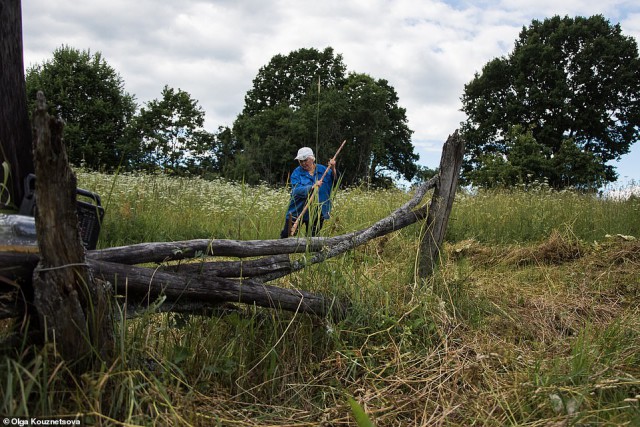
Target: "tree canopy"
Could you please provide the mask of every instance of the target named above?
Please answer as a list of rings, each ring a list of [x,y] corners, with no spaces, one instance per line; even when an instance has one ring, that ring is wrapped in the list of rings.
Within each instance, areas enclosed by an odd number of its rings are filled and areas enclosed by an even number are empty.
[[[62,46],[54,51],[52,59],[29,68],[26,75],[27,97],[34,109],[37,91],[43,91],[50,107],[50,114],[61,117],[65,122],[64,137],[70,162],[76,165],[82,164],[91,169],[104,169],[111,170],[118,166],[125,153],[128,143],[125,137],[125,131],[136,110],[135,98],[124,91],[124,81],[106,61],[99,52],[94,54],[67,46]]]
[[[149,101],[140,111],[131,124],[131,133],[135,135],[130,138],[135,147],[131,149],[128,158],[130,168],[152,170],[160,166],[164,171],[173,173],[200,172],[213,164],[213,154],[214,136],[203,128],[205,115],[204,111],[188,93],[179,89],[177,91],[165,85],[161,93],[162,99]]]
[[[219,126],[217,134],[204,130],[204,111],[188,93],[165,86],[160,99],[149,102],[137,112],[134,97],[125,92],[122,79],[100,55],[64,46],[55,51],[51,60],[30,68],[27,73],[27,89],[30,99],[35,100],[35,92],[42,90],[49,101],[51,112],[66,121],[64,137],[72,164],[82,164],[91,169],[111,170],[117,167],[185,173],[212,174],[250,183],[265,182],[276,184],[285,184],[295,163],[293,158],[298,148],[308,146],[314,148],[318,162],[326,162],[345,138],[349,141],[339,159],[343,183],[388,184],[393,176],[411,180],[418,171],[405,109],[400,107],[397,94],[388,81],[353,72],[347,74],[342,58],[329,47],[321,51],[311,48],[274,56],[268,64],[260,69],[245,97],[245,106],[231,127]]]
[[[492,60],[465,87],[462,99],[464,112],[469,116],[462,128],[468,146],[463,175],[466,181],[479,185],[509,185],[545,179],[552,187],[596,188],[617,178],[614,167],[606,163],[629,152],[630,146],[638,140],[640,120],[640,63],[636,41],[631,37],[624,36],[619,25],[612,25],[601,15],[588,18],[553,17],[542,21],[534,20],[528,28],[523,28],[510,55]]]
[[[344,79],[346,68],[340,54],[334,55],[332,48],[327,48],[322,52],[312,48],[308,49],[304,48],[293,52],[286,56],[279,54],[274,56],[266,66],[261,67],[253,81],[253,87],[246,93],[245,100],[244,115],[252,116],[282,104],[292,107],[300,107],[309,92],[319,81],[325,87],[339,87]]]
[[[349,184],[365,181],[376,184],[383,183],[393,174],[411,180],[417,171],[416,161],[418,157],[413,151],[411,140],[412,131],[408,128],[405,109],[398,106],[398,95],[386,80],[377,80],[365,74],[347,73],[341,55],[334,53],[331,47],[322,51],[311,48],[294,51],[287,56],[277,55],[265,66],[261,68],[245,98],[245,107],[234,123],[233,134],[242,149],[227,170],[230,177],[250,182],[265,181],[272,183],[284,183],[295,164],[293,158],[298,148],[308,146],[314,149],[318,161],[325,162],[333,155],[343,139],[349,140],[339,159],[344,183]]]

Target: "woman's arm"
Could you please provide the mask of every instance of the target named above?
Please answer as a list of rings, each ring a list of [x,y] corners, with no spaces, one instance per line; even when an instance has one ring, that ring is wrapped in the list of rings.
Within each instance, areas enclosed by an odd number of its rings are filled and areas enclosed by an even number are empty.
[[[312,182],[305,182],[300,166],[294,170],[291,176],[292,195],[295,197],[306,197],[313,186]]]

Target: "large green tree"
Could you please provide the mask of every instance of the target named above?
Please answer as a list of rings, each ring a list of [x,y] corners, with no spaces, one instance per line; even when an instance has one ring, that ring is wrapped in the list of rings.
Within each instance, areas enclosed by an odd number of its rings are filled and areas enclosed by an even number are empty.
[[[62,46],[54,51],[52,59],[31,67],[27,70],[26,81],[28,99],[34,104],[37,91],[43,91],[50,107],[50,114],[61,117],[65,122],[64,137],[70,162],[76,165],[82,164],[89,168],[110,170],[117,167],[126,155],[126,149],[129,143],[126,139],[126,129],[136,109],[134,98],[125,91],[122,78],[106,61],[99,52],[94,54],[67,46]]]
[[[365,74],[351,73],[342,91],[348,107],[344,132],[352,143],[351,148],[345,152],[345,160],[348,165],[345,175],[346,182],[356,182],[362,179],[368,183],[379,184],[387,182],[391,175],[411,180],[417,171],[418,155],[414,153],[411,138],[412,131],[408,127],[405,109],[398,106],[399,99],[394,89],[385,79],[376,80]]]
[[[215,167],[214,148],[215,136],[203,129],[205,115],[203,110],[187,91],[178,90],[165,86],[162,91],[162,98],[150,101],[140,110],[131,127],[137,149],[131,150],[131,154],[128,158],[128,166],[136,169],[140,168],[149,170],[159,168],[166,172],[173,173],[204,173],[207,169],[211,170]]]
[[[266,66],[261,67],[253,82],[253,87],[246,93],[243,115],[253,116],[263,111],[283,104],[292,107],[299,107],[311,89],[315,87],[319,81],[323,87],[331,87],[340,86],[345,77],[346,67],[340,54],[335,55],[332,48],[328,47],[322,51],[312,48],[305,48],[292,52],[286,56],[279,54],[274,56]]]
[[[506,185],[544,179],[554,187],[596,188],[617,178],[614,167],[606,163],[629,152],[630,146],[638,140],[640,120],[640,64],[636,40],[622,34],[620,25],[611,25],[603,16],[597,15],[589,18],[581,17],[572,18],[555,16],[543,21],[534,20],[528,28],[523,28],[511,54],[491,61],[464,87],[463,110],[469,118],[462,126],[468,149],[462,174],[466,181],[481,185],[501,184]]]
[[[345,78],[345,66],[340,55],[335,55],[331,48],[327,48],[323,51],[312,49],[301,49],[286,56],[275,55],[266,66],[261,67],[253,82],[253,87],[246,93],[244,110],[237,118],[233,126],[233,135],[242,147],[232,164],[227,167],[225,175],[233,179],[242,179],[248,182],[266,181],[272,183],[285,183],[290,172],[294,154],[300,146],[310,146],[318,152],[323,152],[326,144],[328,131],[342,126],[320,126],[318,121],[320,116],[319,111],[325,112],[325,99],[331,98],[336,87],[341,85]],[[327,116],[322,115],[322,121],[327,120]]]
[[[299,147],[308,146],[314,148],[318,162],[327,162],[343,139],[349,140],[339,160],[344,182],[348,184],[364,181],[375,183],[383,182],[394,173],[410,180],[417,170],[415,162],[419,156],[414,154],[404,108],[399,108],[396,91],[384,80],[376,80],[365,74],[350,73],[348,76],[341,55],[336,55],[330,47],[322,51],[311,48],[297,50],[286,56],[277,55],[265,66],[261,68],[245,98],[245,107],[234,123],[233,134],[242,148],[227,171],[227,176],[252,182],[262,180],[273,183],[284,183],[295,164],[292,158]]]
[[[215,141],[213,145],[213,154],[212,159],[213,173],[222,174],[231,167],[232,167],[234,159],[240,152],[241,146],[234,136],[231,128],[224,126],[219,126],[217,132],[215,134]]]

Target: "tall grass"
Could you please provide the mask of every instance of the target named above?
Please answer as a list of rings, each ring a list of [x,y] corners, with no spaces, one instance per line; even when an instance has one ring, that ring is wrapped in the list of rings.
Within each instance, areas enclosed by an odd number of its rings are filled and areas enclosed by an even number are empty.
[[[275,188],[264,185],[252,186],[221,180],[210,180],[142,174],[122,174],[116,177],[82,171],[78,174],[80,185],[101,195],[107,211],[100,244],[107,247],[146,241],[180,240],[198,238],[245,239],[276,239],[283,225],[289,195],[286,188]],[[626,200],[612,199],[591,194],[582,194],[568,191],[558,192],[545,187],[523,189],[479,191],[471,194],[462,190],[458,192],[448,228],[447,241],[458,241],[472,239],[487,243],[535,242],[547,238],[553,230],[570,230],[577,238],[587,241],[598,241],[615,234],[640,236],[640,198],[632,197]],[[399,190],[364,191],[358,187],[340,191],[335,195],[333,217],[323,232],[333,235],[367,227],[374,221],[387,215],[408,199],[411,195]]]
[[[277,285],[318,292],[349,300],[352,308],[342,321],[246,306],[212,317],[157,313],[152,307],[138,318],[117,322],[118,358],[112,365],[77,378],[48,346],[5,349],[0,369],[0,413],[9,415],[78,417],[90,425],[250,425],[365,425],[369,418],[375,425],[498,425],[632,425],[640,421],[640,309],[640,245],[633,241],[609,239],[606,235],[640,236],[637,199],[619,201],[540,189],[459,194],[456,200],[439,269],[425,284],[414,278],[421,224],[416,224],[352,250],[346,254],[278,280]],[[144,175],[111,176],[80,172],[80,186],[100,193],[107,211],[99,245],[105,247],[141,242],[198,238],[265,239],[278,238],[289,196],[285,189],[206,180]],[[334,235],[366,227],[398,207],[411,196],[399,190],[365,191],[354,187],[335,194],[333,215],[322,230],[325,235]]]
[[[640,198],[634,197],[625,200],[613,199],[592,194],[585,194],[569,191],[553,191],[545,187],[526,189],[486,190],[471,194],[460,192],[455,203],[448,232],[447,239],[455,241],[473,238],[486,243],[509,243],[538,241],[548,237],[553,230],[569,229],[580,239],[587,241],[600,241],[607,235],[621,234],[625,235],[640,236]]]

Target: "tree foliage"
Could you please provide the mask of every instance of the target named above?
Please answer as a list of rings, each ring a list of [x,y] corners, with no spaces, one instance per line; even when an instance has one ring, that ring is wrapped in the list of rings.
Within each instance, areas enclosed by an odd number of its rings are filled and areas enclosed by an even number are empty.
[[[384,79],[376,80],[365,74],[351,73],[343,89],[348,107],[345,133],[354,144],[351,150],[347,151],[346,158],[350,165],[345,175],[348,182],[354,182],[363,177],[370,183],[381,183],[392,173],[411,181],[417,171],[416,162],[419,158],[413,151],[413,146],[410,141],[412,132],[407,125],[406,110],[398,106],[399,99],[394,89]]]
[[[366,74],[347,73],[341,56],[331,50],[301,49],[286,56],[276,55],[269,64],[261,68],[245,98],[245,106],[231,128],[219,126],[217,134],[204,131],[204,112],[188,93],[165,86],[160,99],[148,102],[135,116],[136,106],[131,96],[124,92],[122,80],[98,53],[94,55],[64,46],[54,52],[53,59],[28,70],[27,85],[30,95],[42,89],[49,99],[53,114],[61,116],[66,122],[65,137],[71,162],[95,169],[112,169],[120,166],[127,169],[161,170],[177,173],[213,174],[247,182],[285,183],[295,163],[292,158],[300,146],[312,146],[319,162],[327,162],[344,138],[349,141],[339,159],[344,183],[350,184],[364,181],[374,184],[388,183],[393,175],[411,180],[418,170],[405,110],[398,105],[398,95],[386,80],[377,80]]]
[[[251,182],[261,180],[273,183],[284,183],[295,164],[293,157],[300,146],[312,146],[319,162],[326,162],[335,152],[342,140],[348,140],[339,160],[344,183],[350,184],[365,180],[377,184],[384,182],[392,173],[410,180],[417,171],[416,163],[418,156],[414,153],[410,138],[412,133],[407,124],[406,111],[399,106],[396,91],[384,80],[376,80],[368,75],[355,73],[347,74],[341,55],[335,55],[331,47],[321,51],[312,48],[297,50],[286,56],[277,55],[265,66],[261,68],[245,98],[245,107],[234,123],[233,134],[241,148],[232,165],[227,168],[227,176]]]
[[[140,111],[139,115],[135,117],[132,127],[132,131],[136,136],[132,139],[137,146],[137,150],[132,150],[129,159],[130,166],[136,169],[152,170],[159,167],[166,172],[177,173],[200,173],[207,169],[212,169],[215,161],[213,150],[215,136],[203,129],[205,115],[203,109],[199,106],[197,101],[191,98],[190,94],[179,89],[177,91],[165,85],[161,93],[162,99],[149,101]]]
[[[542,21],[534,20],[528,28],[523,28],[510,56],[493,59],[464,87],[463,110],[469,117],[462,127],[468,149],[464,167],[465,180],[481,185],[496,183],[506,185],[543,179],[556,188],[570,187],[593,188],[616,179],[615,169],[606,163],[629,152],[630,145],[638,140],[640,120],[640,64],[636,40],[622,35],[620,25],[612,25],[601,15],[588,18],[553,17]]]
[[[240,152],[241,148],[239,143],[233,135],[231,128],[224,126],[219,126],[216,134],[215,135],[215,142],[213,146],[213,170],[219,174],[223,174],[233,166],[233,161]]]
[[[312,48],[295,51],[286,56],[279,54],[273,57],[268,65],[261,67],[253,82],[253,87],[246,93],[243,115],[253,116],[282,104],[295,108],[300,106],[312,87],[319,81],[325,87],[332,87],[339,86],[344,78],[346,67],[343,62],[341,55],[334,55],[332,48],[327,48],[321,52]]]
[[[82,164],[91,169],[115,169],[125,155],[128,143],[125,130],[136,110],[135,98],[124,91],[123,80],[98,52],[94,54],[66,46],[54,50],[53,59],[31,67],[27,71],[26,79],[27,95],[33,107],[35,103],[37,91],[43,91],[50,106],[50,114],[61,117],[65,122],[64,137],[70,162],[77,165]]]

